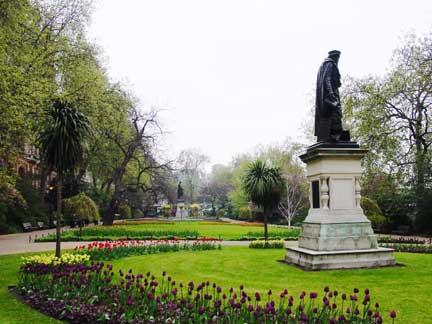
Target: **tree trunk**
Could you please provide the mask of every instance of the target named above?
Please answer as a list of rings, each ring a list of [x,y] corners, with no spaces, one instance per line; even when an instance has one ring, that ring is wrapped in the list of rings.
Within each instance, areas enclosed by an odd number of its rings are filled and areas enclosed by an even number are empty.
[[[420,142],[416,146],[416,161],[415,165],[416,169],[416,186],[415,190],[416,194],[416,220],[417,230],[421,231],[425,230],[424,225],[426,225],[425,214],[425,209],[424,205],[425,201],[425,155],[422,148]]]
[[[59,257],[61,256],[61,221],[62,201],[62,175],[58,174],[57,177],[57,200],[56,221],[56,256]]]
[[[120,185],[119,183],[115,185],[115,189],[112,197],[110,203],[109,207],[103,219],[103,225],[108,226],[109,226],[113,225],[114,217],[119,205],[120,201]]]
[[[267,208],[264,208],[264,237],[265,241],[268,241],[268,224],[267,226],[268,219],[268,214],[267,216],[268,211]]]

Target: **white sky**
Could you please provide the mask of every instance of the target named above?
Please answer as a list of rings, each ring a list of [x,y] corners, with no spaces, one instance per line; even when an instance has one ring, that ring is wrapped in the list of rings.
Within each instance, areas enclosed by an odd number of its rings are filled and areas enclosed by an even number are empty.
[[[384,72],[394,49],[399,45],[402,36],[411,31],[422,34],[432,30],[432,1],[381,1],[373,0],[344,1],[202,0],[98,0],[89,31],[89,37],[103,48],[109,74],[114,81],[125,81],[140,100],[144,108],[155,107],[169,109],[162,114],[165,128],[171,133],[166,136],[166,143],[173,157],[183,149],[193,147],[199,148],[210,157],[212,163],[228,163],[235,154],[248,151],[257,144],[281,142],[287,137],[300,141],[302,133],[301,126],[312,103],[317,70],[329,50],[338,49],[342,51],[339,66],[342,76],[348,75],[357,77]]]

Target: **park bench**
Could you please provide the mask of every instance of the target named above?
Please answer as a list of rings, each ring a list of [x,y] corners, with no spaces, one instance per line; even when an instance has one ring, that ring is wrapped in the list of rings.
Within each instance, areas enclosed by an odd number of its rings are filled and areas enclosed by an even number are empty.
[[[29,232],[33,230],[34,229],[31,223],[27,222],[23,223],[22,224],[24,232]]]
[[[49,227],[45,225],[44,222],[37,222],[37,225],[38,229],[46,229]]]

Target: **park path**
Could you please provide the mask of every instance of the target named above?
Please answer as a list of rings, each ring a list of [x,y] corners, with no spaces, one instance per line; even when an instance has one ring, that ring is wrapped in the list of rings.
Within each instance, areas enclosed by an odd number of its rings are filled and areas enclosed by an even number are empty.
[[[34,243],[35,238],[55,232],[55,229],[50,229],[48,230],[43,230],[26,233],[21,233],[5,235],[0,235],[0,255],[34,252],[47,252],[55,250],[55,242]],[[78,246],[87,244],[91,242],[80,241],[80,242],[61,242],[62,249],[72,249]],[[224,246],[248,246],[250,242],[248,241],[223,241],[220,243]],[[287,246],[294,246],[298,243],[295,240],[290,242],[286,242]],[[63,230],[67,230],[66,226]]]

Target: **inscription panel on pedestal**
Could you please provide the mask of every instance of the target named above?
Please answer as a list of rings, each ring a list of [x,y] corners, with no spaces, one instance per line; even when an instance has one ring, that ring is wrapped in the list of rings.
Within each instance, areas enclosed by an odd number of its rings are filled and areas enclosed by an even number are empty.
[[[351,209],[355,207],[354,186],[354,178],[331,178],[330,183],[330,193],[331,209]]]

